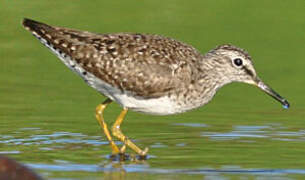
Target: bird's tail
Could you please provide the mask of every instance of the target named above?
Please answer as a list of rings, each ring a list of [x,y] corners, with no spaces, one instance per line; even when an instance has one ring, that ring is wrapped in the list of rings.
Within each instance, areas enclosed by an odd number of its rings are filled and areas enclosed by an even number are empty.
[[[22,22],[22,24],[26,30],[30,31],[31,33],[53,52],[56,54],[60,54],[63,53],[67,55],[71,55],[72,51],[71,50],[71,46],[75,43],[70,39],[65,37],[65,31],[68,31],[68,29],[61,28],[59,27],[55,27],[39,22],[30,19],[24,18]]]
[[[50,26],[43,23],[39,22],[26,18],[24,18],[22,22],[23,27],[33,33],[36,33],[41,36],[47,32],[52,31],[53,31],[53,28]]]

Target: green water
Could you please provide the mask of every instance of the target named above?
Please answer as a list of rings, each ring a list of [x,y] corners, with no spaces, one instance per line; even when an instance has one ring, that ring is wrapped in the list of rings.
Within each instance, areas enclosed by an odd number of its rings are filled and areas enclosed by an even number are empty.
[[[49,1],[39,0],[23,1],[1,0],[0,8],[0,154],[12,157],[31,167],[47,179],[221,179],[304,179],[305,175],[305,82],[304,78],[305,4],[304,0],[282,1],[273,0],[267,1],[222,0],[194,1],[173,0],[163,1],[159,0],[149,1],[63,1],[57,0]],[[111,162],[108,158],[110,151],[105,138],[102,134],[94,117],[95,106],[106,99],[89,87],[65,66],[32,36],[21,27],[20,22],[23,17],[33,18],[50,24],[98,32],[140,32],[160,34],[178,39],[193,45],[204,53],[220,44],[231,43],[249,50],[258,73],[263,80],[291,102],[291,108],[285,111],[279,103],[252,86],[237,83],[226,86],[219,91],[211,103],[199,109],[184,114],[158,117],[130,112],[122,126],[123,131],[141,147],[150,147],[149,160],[139,162]],[[106,120],[110,125],[122,109],[117,105],[112,103],[106,111]]]

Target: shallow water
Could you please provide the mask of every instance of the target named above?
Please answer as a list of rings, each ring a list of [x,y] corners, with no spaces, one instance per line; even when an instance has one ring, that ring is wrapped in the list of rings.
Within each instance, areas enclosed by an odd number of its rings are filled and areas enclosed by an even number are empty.
[[[242,177],[252,179],[296,179],[294,178],[305,176],[305,166],[292,166],[286,169],[284,165],[272,167],[269,163],[263,161],[269,161],[265,154],[272,154],[272,149],[268,148],[258,147],[262,140],[269,144],[278,144],[278,148],[287,143],[304,143],[305,139],[305,130],[295,130],[289,129],[280,124],[250,125],[239,125],[233,126],[231,130],[220,132],[213,131],[213,125],[198,123],[174,123],[168,125],[168,129],[180,127],[178,133],[166,135],[170,140],[164,140],[164,133],[159,137],[151,137],[150,154],[147,160],[143,161],[129,161],[125,162],[111,161],[109,158],[109,151],[108,144],[103,136],[93,136],[80,133],[64,132],[53,132],[49,130],[38,128],[21,128],[16,131],[7,133],[11,135],[1,135],[0,140],[1,154],[12,156],[22,160],[25,155],[32,157],[27,157],[26,165],[42,173],[43,176],[58,179],[64,178],[83,179],[89,177],[92,179],[106,179],[111,176],[114,179],[126,179],[131,178],[131,174],[136,174],[135,179],[140,179],[144,176],[147,178],[161,178],[169,179],[177,177],[182,178],[198,178],[217,179],[238,178]],[[217,156],[223,158],[227,155],[232,156],[232,162],[222,164],[216,157],[213,162],[208,162],[214,158],[201,158],[202,155],[210,157]],[[247,154],[250,155],[253,153],[243,153],[242,151],[250,150],[251,146],[261,148],[253,152],[256,157],[247,159]],[[206,150],[213,150],[205,153],[204,149],[207,144],[212,144],[217,142],[220,147]],[[185,138],[182,131],[189,132],[195,132],[199,136]],[[230,147],[231,142],[233,146],[241,146],[234,148],[237,153],[232,153]],[[227,148],[227,154],[222,154],[224,146]],[[258,166],[252,161],[260,161]],[[137,141],[139,145],[145,140]],[[287,151],[283,154],[279,153],[279,156],[287,154]],[[235,163],[234,159],[238,161],[243,163]],[[279,157],[274,160],[280,160],[283,158]],[[252,163],[242,165],[248,161]],[[246,159],[237,160],[242,157]],[[211,130],[206,130],[208,126]],[[189,151],[197,152],[195,154]]]
[[[277,180],[305,179],[305,129],[304,28],[304,17],[305,5],[303,0],[280,2],[274,0],[257,2],[240,0],[232,1],[160,1],[95,1],[91,2],[76,0],[72,3],[57,0],[51,1],[34,0],[30,2],[3,0],[0,7],[0,153],[13,158],[31,167],[45,178],[54,180],[99,179],[196,179],[218,180],[237,179]],[[64,66],[61,62],[20,26],[20,21],[24,16],[51,24],[97,32],[140,32],[160,34],[181,40],[193,45],[203,53],[220,44],[230,43],[243,47],[250,52],[259,76],[276,91],[291,102],[291,109],[283,109],[279,103],[252,86],[235,83],[222,88],[208,105],[193,111],[178,115],[168,116],[152,116],[129,112],[122,125],[122,131],[141,148],[150,147],[148,160],[142,161],[113,162],[109,158],[111,150],[94,117],[95,106],[105,99]],[[106,110],[105,119],[111,125],[122,108],[112,103]],[[128,148],[126,153],[133,154]]]

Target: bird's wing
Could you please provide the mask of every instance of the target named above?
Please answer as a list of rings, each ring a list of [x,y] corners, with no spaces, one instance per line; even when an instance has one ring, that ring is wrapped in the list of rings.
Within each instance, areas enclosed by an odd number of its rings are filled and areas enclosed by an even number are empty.
[[[42,38],[49,43],[55,48],[58,49],[77,62],[77,64],[87,71],[91,73],[105,82],[124,91],[128,91],[140,96],[148,98],[159,97],[165,92],[176,90],[183,84],[192,81],[192,66],[201,54],[190,46],[175,40],[155,35],[147,35],[126,33],[108,34],[98,34],[51,26],[31,20],[25,19],[23,25],[35,35]]]

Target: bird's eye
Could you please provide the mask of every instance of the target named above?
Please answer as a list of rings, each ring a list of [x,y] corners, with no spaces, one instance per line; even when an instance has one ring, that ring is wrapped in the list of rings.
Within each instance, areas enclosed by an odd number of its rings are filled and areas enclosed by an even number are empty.
[[[238,58],[237,58],[233,60],[235,65],[238,66],[242,66],[243,62],[242,59]]]

